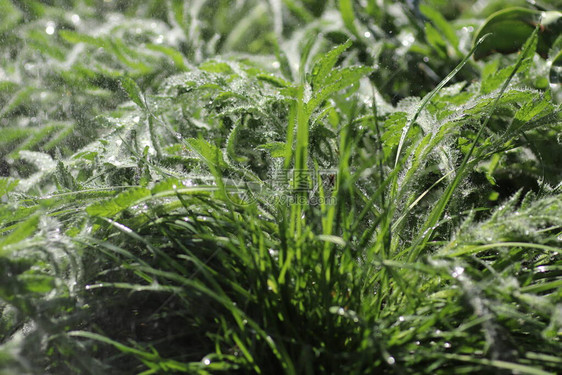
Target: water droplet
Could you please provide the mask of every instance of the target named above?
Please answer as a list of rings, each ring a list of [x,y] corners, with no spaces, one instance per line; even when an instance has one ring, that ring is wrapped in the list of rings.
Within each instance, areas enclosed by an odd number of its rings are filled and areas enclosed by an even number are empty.
[[[390,365],[394,365],[396,362],[395,358],[392,356],[390,356],[386,359],[388,364]]]
[[[74,14],[71,16],[71,20],[74,24],[78,24],[80,21],[80,16],[78,14]]]
[[[408,47],[415,41],[415,36],[414,38],[413,34],[407,34],[403,39],[401,42],[401,43],[403,46]]]
[[[48,35],[53,35],[55,31],[56,25],[53,21],[48,21],[47,24],[45,31]]]
[[[155,41],[155,44],[162,44],[164,40],[164,36],[162,35],[158,35],[158,36]]]
[[[464,273],[464,268],[459,266],[456,266],[453,271],[452,275],[454,278],[458,278],[460,276]]]
[[[404,316],[401,316],[397,319],[401,322],[404,322],[405,320]]]
[[[427,56],[423,58],[423,60],[425,63],[429,62],[429,58]]]
[[[449,348],[451,348],[451,343],[447,342],[445,342],[444,345],[444,347],[448,349]]]
[[[278,61],[274,61],[272,64],[272,67],[275,69],[279,69],[280,67],[280,63]]]
[[[368,31],[364,33],[364,37],[366,38],[370,38],[372,34]]]
[[[211,361],[209,360],[211,359],[205,358],[203,360],[204,365],[208,365],[206,366],[210,365]]]

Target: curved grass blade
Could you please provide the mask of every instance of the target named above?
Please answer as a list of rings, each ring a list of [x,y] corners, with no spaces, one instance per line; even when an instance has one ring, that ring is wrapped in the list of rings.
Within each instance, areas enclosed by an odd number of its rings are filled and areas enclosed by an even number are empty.
[[[397,167],[399,163],[402,149],[408,134],[411,127],[415,122],[423,110],[437,93],[460,71],[468,61],[470,57],[474,54],[476,50],[489,36],[489,34],[482,36],[471,50],[455,68],[452,72],[447,75],[439,84],[437,87],[424,97],[420,105],[412,118],[408,122],[405,126],[402,132],[397,151],[396,156],[395,163],[395,167]]]
[[[444,193],[434,207],[424,225],[420,228],[418,236],[415,241],[409,256],[409,260],[417,259],[420,253],[432,236],[436,225],[441,217],[453,194],[463,178],[468,168],[470,159],[476,149],[479,140],[487,126],[501,99],[508,86],[526,58],[529,52],[534,44],[538,34],[539,27],[537,27],[527,42],[527,44],[515,65],[510,75],[504,83],[498,95],[491,106],[490,112],[479,129],[469,151],[466,154],[454,177],[453,181],[448,185]],[[479,44],[472,49],[474,50]]]

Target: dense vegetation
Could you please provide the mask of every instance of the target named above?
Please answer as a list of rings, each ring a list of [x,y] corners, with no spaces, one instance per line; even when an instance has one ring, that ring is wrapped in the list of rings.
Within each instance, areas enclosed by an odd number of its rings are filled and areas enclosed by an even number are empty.
[[[562,120],[562,49],[560,0],[533,6],[522,1],[252,0],[0,0],[0,374],[260,373],[265,374],[554,374],[562,371]]]

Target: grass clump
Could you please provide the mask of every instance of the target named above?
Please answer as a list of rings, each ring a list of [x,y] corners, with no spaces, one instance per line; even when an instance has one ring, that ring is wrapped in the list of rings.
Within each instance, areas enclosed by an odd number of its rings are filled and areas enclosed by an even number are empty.
[[[11,28],[0,29],[3,40],[0,90],[2,130],[0,176],[0,367],[4,373],[175,373],[348,374],[497,373],[556,374],[560,368],[562,313],[560,268],[562,202],[559,159],[561,123],[556,84],[549,83],[552,63],[535,54],[541,29],[536,27],[519,53],[475,62],[470,32],[487,16],[464,13],[452,20],[442,16],[440,3],[381,2],[247,1],[92,2],[80,1],[23,3],[0,0]],[[549,55],[557,55],[560,37]]]

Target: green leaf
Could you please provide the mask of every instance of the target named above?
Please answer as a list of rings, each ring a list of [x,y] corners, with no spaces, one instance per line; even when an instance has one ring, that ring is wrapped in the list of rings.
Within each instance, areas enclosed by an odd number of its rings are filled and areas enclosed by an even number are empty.
[[[426,23],[425,28],[425,33],[427,42],[431,45],[441,58],[446,58],[447,55],[446,50],[446,42],[442,37],[440,32],[433,27],[430,23]]]
[[[127,76],[119,77],[119,79],[121,86],[127,94],[132,101],[140,107],[144,109],[147,109],[146,103],[143,99],[142,91],[133,79]]]
[[[62,161],[58,161],[55,172],[55,178],[60,190],[60,188],[70,190],[72,191],[79,190],[79,186],[73,177],[64,165]]]
[[[335,93],[356,83],[365,76],[371,73],[374,70],[370,67],[358,66],[348,67],[332,71],[329,76],[325,79],[323,88],[322,86],[318,92],[315,92],[312,98],[307,104],[307,110],[309,115],[325,100]]]
[[[263,149],[269,150],[271,157],[276,158],[281,158],[285,156],[285,150],[286,144],[283,142],[272,142],[258,146],[258,148]]]
[[[339,5],[340,13],[345,26],[353,35],[358,36],[359,34],[355,24],[355,14],[353,8],[353,2],[350,0],[340,0]]]
[[[4,249],[7,245],[10,245],[21,241],[30,237],[36,230],[39,223],[39,215],[35,215],[25,221],[19,224],[16,227],[9,235],[5,237],[0,239],[0,255],[3,255]]]
[[[348,40],[347,42],[343,44],[336,47],[321,57],[315,64],[312,70],[311,79],[312,88],[316,89],[322,86],[332,70],[341,54],[346,50],[352,45],[352,41]]]
[[[239,120],[235,125],[228,136],[227,141],[227,145],[226,150],[228,157],[232,160],[239,162],[244,162],[248,160],[248,158],[243,156],[237,155],[236,145],[239,131],[240,127],[243,126],[243,122]]]
[[[496,52],[507,54],[515,52],[521,49],[525,42],[531,35],[536,26],[542,21],[537,46],[537,52],[545,59],[556,38],[562,31],[562,12],[554,11],[544,12],[528,9],[515,7],[502,10],[491,15],[479,29],[475,35],[474,42],[485,35],[491,33],[492,37],[488,38],[479,46],[474,54],[474,58],[477,60]]]
[[[98,202],[87,207],[86,211],[89,215],[94,216],[111,217],[122,211],[127,209],[134,205],[137,201],[150,195],[151,191],[145,188],[132,188],[118,195],[112,199]]]
[[[92,36],[68,30],[62,30],[58,32],[62,38],[71,43],[77,44],[78,43],[83,43],[91,45],[100,48],[106,48],[110,47],[108,41],[101,38],[97,38]]]
[[[186,140],[187,145],[195,152],[209,165],[215,167],[221,168],[228,166],[224,160],[222,152],[217,146],[213,145],[206,141],[202,139],[196,139],[192,138]]]
[[[33,93],[36,92],[36,88],[29,86],[22,88],[13,95],[9,102],[4,105],[0,111],[0,118],[4,117],[17,109],[17,108],[30,102],[30,98]]]
[[[18,184],[19,180],[11,179],[13,178],[4,177],[0,177],[0,199],[10,192],[13,191]]]
[[[12,1],[8,0],[0,0],[0,34],[1,34],[10,30],[19,23],[22,18],[22,13],[17,7],[12,4]]]
[[[276,87],[280,88],[284,88],[292,86],[290,82],[284,79],[274,75],[265,73],[261,73],[256,75],[256,78],[260,80],[268,83]]]
[[[188,71],[189,69],[185,63],[184,57],[181,53],[174,49],[163,45],[153,44],[147,44],[146,47],[151,50],[159,52],[169,57],[174,63],[176,67],[180,70],[184,71]]]
[[[209,61],[202,63],[199,67],[200,70],[212,73],[230,74],[234,73],[231,67],[228,63],[220,61]]]
[[[154,195],[165,191],[176,190],[176,189],[185,187],[183,183],[179,180],[176,178],[170,178],[156,184],[151,190],[151,194]]]
[[[55,286],[55,280],[52,276],[44,275],[39,274],[30,272],[27,272],[22,274],[17,277],[18,281],[22,282],[23,285],[28,292],[35,293],[40,293],[42,294],[51,292]]]
[[[452,47],[458,52],[459,40],[453,28],[450,24],[439,12],[428,6],[422,3],[419,8],[422,14],[428,18],[433,24],[442,34]]]

